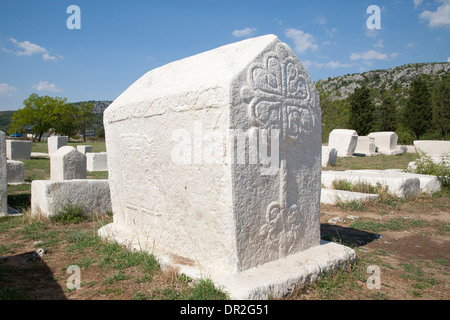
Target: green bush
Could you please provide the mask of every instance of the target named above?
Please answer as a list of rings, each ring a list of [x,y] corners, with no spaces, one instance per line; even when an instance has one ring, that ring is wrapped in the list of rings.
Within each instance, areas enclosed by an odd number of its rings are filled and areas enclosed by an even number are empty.
[[[79,205],[73,204],[69,201],[66,201],[61,210],[55,215],[50,217],[50,221],[57,223],[78,223],[82,221],[86,220],[86,215],[85,215],[83,210]]]
[[[448,155],[445,155],[440,163],[433,162],[431,158],[423,153],[419,152],[420,157],[415,163],[415,168],[411,169],[408,169],[408,172],[416,173],[419,174],[432,175],[436,176],[441,183],[443,188],[450,188],[450,159]]]

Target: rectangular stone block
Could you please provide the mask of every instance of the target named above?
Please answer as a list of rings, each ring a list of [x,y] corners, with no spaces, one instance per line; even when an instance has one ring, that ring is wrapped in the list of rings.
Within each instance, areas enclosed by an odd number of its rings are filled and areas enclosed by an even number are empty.
[[[377,155],[376,150],[375,139],[371,137],[365,136],[358,136],[358,140],[357,145],[354,152],[355,155],[364,156],[373,156]]]
[[[337,150],[339,157],[353,156],[358,142],[358,135],[355,130],[339,129],[335,129],[330,133],[328,146]]]
[[[107,158],[107,154],[108,153],[105,152],[101,153],[88,153],[86,154],[87,160],[87,171],[93,172],[96,171],[101,172],[108,171]]]
[[[442,161],[446,161],[446,163],[450,165],[450,141],[425,140],[414,141],[414,146],[418,153],[422,153],[429,157],[436,163],[441,163]]]
[[[63,146],[53,153],[50,157],[50,180],[63,180],[82,179],[86,179],[86,156],[77,150],[73,147],[69,146]]]
[[[359,172],[351,171],[353,172],[341,171],[324,171],[322,174],[322,184],[324,188],[332,188],[333,180],[346,180],[353,184],[360,182],[365,182],[375,187],[379,185],[386,188],[388,192],[403,198],[412,198],[418,196],[420,189],[420,180],[416,177],[406,177],[402,175],[393,173],[392,175],[379,175],[366,172]]]
[[[88,153],[94,152],[91,150],[93,150],[91,145],[78,145],[77,148],[77,150],[85,155]]]
[[[91,180],[70,180],[62,181],[40,180],[33,180],[31,188],[31,206],[33,215],[41,215],[48,217],[58,214],[64,206],[69,203],[80,207],[86,215],[97,215],[104,214],[111,211],[111,205],[109,185],[108,180]]]
[[[322,167],[326,167],[333,166],[336,164],[337,160],[337,151],[336,149],[324,146],[322,148]]]
[[[374,200],[378,199],[378,195],[374,194],[361,193],[357,192],[353,192],[341,190],[322,188],[321,191],[321,204],[336,204],[340,201],[345,202],[354,201],[363,202],[369,200]]]
[[[386,155],[395,155],[404,153],[405,151],[401,148],[397,146],[398,140],[398,135],[394,132],[376,132],[368,134],[369,137],[374,139],[377,148],[377,152]]]
[[[7,182],[7,169],[6,146],[6,136],[4,132],[0,131],[0,216],[4,216],[8,214],[7,195],[8,191]]]
[[[31,156],[32,148],[32,143],[31,141],[21,140],[12,140],[8,139],[6,141],[7,159],[12,160],[29,160]]]
[[[390,169],[388,170],[363,170],[345,171],[348,172],[352,172],[357,174],[362,173],[366,173],[376,175],[382,177],[390,177],[388,176],[396,177],[400,176],[410,178],[418,178],[420,182],[420,192],[431,194],[441,191],[441,184],[436,176],[419,174],[410,173],[395,169]]]
[[[47,141],[48,147],[48,152],[49,156],[50,156],[60,148],[67,145],[68,139],[68,137],[66,136],[50,136],[52,137],[48,137]]]
[[[7,176],[8,184],[17,184],[24,183],[25,179],[25,167],[23,162],[19,161],[11,160],[7,160]]]

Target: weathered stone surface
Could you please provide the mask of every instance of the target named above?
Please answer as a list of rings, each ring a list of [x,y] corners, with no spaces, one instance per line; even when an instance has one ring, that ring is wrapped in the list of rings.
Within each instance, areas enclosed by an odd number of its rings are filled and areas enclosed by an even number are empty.
[[[361,170],[345,171],[348,172],[352,172],[357,174],[360,173],[367,173],[382,177],[388,177],[390,176],[395,177],[418,178],[420,182],[420,192],[431,194],[441,191],[441,184],[436,176],[419,174],[410,173],[395,169],[391,169],[387,170]]]
[[[20,161],[11,160],[7,160],[7,178],[8,184],[16,184],[23,183],[25,180],[25,172],[24,163]]]
[[[60,148],[50,156],[50,180],[63,180],[82,179],[86,179],[86,156],[77,150],[73,147],[69,146],[65,146]]]
[[[21,140],[8,140],[10,139],[6,140],[6,151],[7,159],[10,160],[29,160],[31,156],[32,147],[32,143],[31,141]]]
[[[386,155],[395,155],[404,153],[404,149],[397,147],[398,139],[398,135],[394,132],[375,132],[367,135],[375,140],[375,144],[377,148],[377,152]]]
[[[130,87],[109,106],[104,115],[114,222],[108,229],[116,240],[122,234],[134,234],[144,248],[149,248],[158,254],[180,259],[198,267],[229,272],[240,272],[302,251],[320,244],[321,115],[318,96],[314,84],[291,49],[271,35],[247,40],[175,62],[149,72]],[[279,131],[279,158],[271,158],[270,168],[247,160],[242,164],[231,155],[239,152],[220,139],[221,150],[211,150],[208,133],[229,134],[230,129],[244,133],[248,137],[268,130]],[[189,142],[180,148],[180,142],[184,137]],[[187,157],[176,157],[181,149]],[[272,152],[278,146],[274,142]]]
[[[62,147],[67,145],[68,139],[68,137],[66,136],[50,136],[52,137],[48,137],[47,141],[48,147],[48,153],[50,157],[54,152],[55,152]]]
[[[387,189],[387,191],[404,198],[412,198],[418,196],[420,189],[420,180],[416,177],[406,177],[403,175],[394,173],[384,176],[367,172],[358,172],[354,171],[350,172],[346,171],[324,171],[322,174],[322,185],[326,188],[332,188],[332,184],[334,180],[346,180],[353,184],[360,182],[365,182],[375,187],[379,184]]]
[[[337,151],[336,149],[325,146],[323,146],[322,149],[322,167],[326,167],[333,166],[336,164],[337,160]]]
[[[417,140],[419,141],[414,141],[414,145],[418,153],[422,153],[431,158],[432,162],[438,163],[445,162],[450,165],[450,141],[425,140]]]
[[[356,148],[355,147],[354,155],[363,156],[373,156],[377,155],[376,150],[375,139],[371,137],[365,136],[358,136],[358,140]]]
[[[358,142],[358,135],[355,130],[339,129],[335,129],[330,133],[328,146],[337,150],[339,158],[340,157],[353,156]]]
[[[77,150],[85,155],[88,153],[92,153],[94,151],[92,151],[93,149],[91,145],[78,145],[77,148]]]
[[[8,215],[7,194],[7,169],[6,146],[6,136],[4,132],[0,131],[0,216]]]
[[[46,217],[49,217],[59,213],[64,206],[69,203],[80,207],[86,215],[92,215],[103,214],[111,210],[111,205],[109,183],[107,180],[67,180],[63,181],[41,180],[33,180],[31,190],[31,206],[33,215],[37,215],[41,214]]]
[[[370,194],[364,193],[354,192],[339,190],[323,188],[321,190],[321,204],[336,204],[340,201],[344,202],[355,201],[362,202],[368,200],[374,200],[378,199],[378,195],[374,194]]]
[[[101,153],[88,153],[86,154],[87,160],[87,171],[93,172],[94,171],[108,171],[107,159],[107,155],[106,151]]]

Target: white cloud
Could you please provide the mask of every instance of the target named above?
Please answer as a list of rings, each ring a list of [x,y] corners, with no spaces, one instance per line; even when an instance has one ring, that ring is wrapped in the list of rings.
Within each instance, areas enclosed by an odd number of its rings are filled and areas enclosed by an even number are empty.
[[[379,48],[383,48],[384,46],[383,40],[382,39],[378,39],[380,40],[375,44],[374,43],[374,47]]]
[[[347,68],[352,67],[355,65],[353,64],[349,64],[341,63],[338,61],[330,61],[326,63],[321,63],[313,62],[309,60],[305,60],[303,63],[303,65],[307,68],[311,67],[320,68],[332,69],[341,68]]]
[[[10,38],[10,41],[14,44],[20,49],[16,51],[4,48],[1,49],[5,52],[17,54],[17,56],[27,56],[38,55],[42,54],[42,56],[43,60],[48,61],[57,61],[64,58],[61,56],[53,56],[49,54],[48,50],[36,44],[32,43],[28,41],[20,42],[13,38]]]
[[[246,29],[239,30],[235,30],[232,32],[233,36],[238,37],[246,37],[254,35],[257,29],[255,28],[244,28]]]
[[[4,83],[0,83],[0,96],[12,96],[17,90],[16,88],[8,85],[9,84]]]
[[[316,18],[315,19],[314,21],[319,24],[322,25],[328,24],[327,23],[328,21],[326,20],[328,19],[322,16],[320,16]]]
[[[422,4],[423,2],[423,0],[413,0],[414,4],[414,8],[416,8]]]
[[[418,17],[423,21],[428,22],[428,26],[431,28],[438,28],[442,27],[446,28],[450,28],[450,0],[438,0],[441,4],[435,12],[427,10],[422,12]]]
[[[36,54],[42,54],[47,53],[47,50],[44,48],[32,43],[28,41],[20,42],[13,38],[9,40],[13,43],[23,51],[16,51],[15,54],[19,56],[20,56],[24,55],[29,56]]]
[[[285,36],[293,40],[295,45],[295,49],[298,53],[305,54],[307,50],[311,50],[314,51],[318,49],[318,44],[317,46],[316,41],[312,35],[304,32],[300,30],[290,28],[285,31]]]
[[[31,87],[39,91],[59,92],[63,91],[62,90],[61,88],[56,87],[56,85],[54,84],[50,84],[49,82],[45,81],[39,81],[39,83],[38,84]]]
[[[374,50],[370,50],[362,53],[352,53],[350,58],[354,61],[357,60],[369,61],[376,60],[386,60],[390,58],[394,58],[398,56],[400,54],[398,53],[386,54]]]

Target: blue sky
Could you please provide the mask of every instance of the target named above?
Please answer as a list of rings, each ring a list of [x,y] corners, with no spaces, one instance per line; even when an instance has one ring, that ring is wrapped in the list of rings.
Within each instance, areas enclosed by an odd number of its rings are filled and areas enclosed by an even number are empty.
[[[23,101],[32,94],[66,97],[69,102],[92,100],[113,100],[146,72],[173,61],[251,37],[274,33],[293,49],[315,81],[330,77],[398,66],[409,63],[424,62],[448,62],[450,58],[450,0],[323,1],[283,0],[274,1],[260,0],[193,0],[175,1],[131,0],[127,1],[81,0],[0,0],[0,111],[23,108]],[[381,29],[369,29],[366,22],[372,15],[366,11],[371,4],[380,7]],[[80,29],[69,29],[66,22],[73,14],[66,11],[71,4],[80,7]]]

